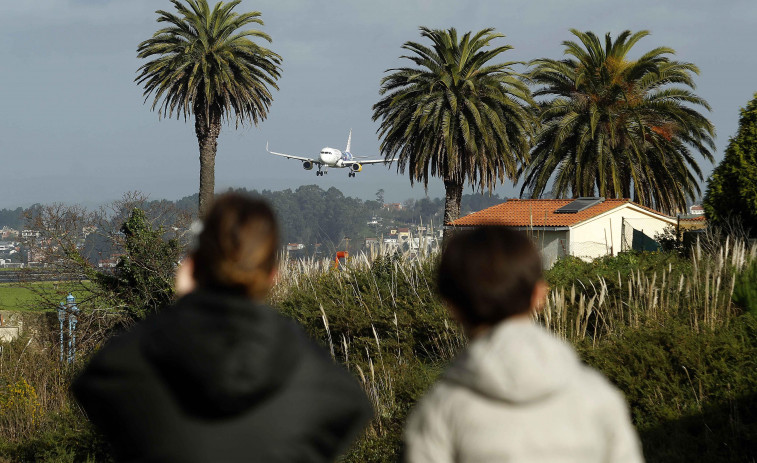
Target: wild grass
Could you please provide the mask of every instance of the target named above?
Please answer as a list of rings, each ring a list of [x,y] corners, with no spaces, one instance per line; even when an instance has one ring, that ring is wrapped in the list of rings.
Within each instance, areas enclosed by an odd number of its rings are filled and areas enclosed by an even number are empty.
[[[716,328],[729,322],[740,311],[732,302],[735,285],[739,275],[757,256],[757,245],[750,246],[744,241],[731,241],[728,237],[724,244],[712,255],[704,254],[699,243],[694,247],[689,263],[690,272],[674,271],[673,262],[645,273],[638,269],[622,276],[618,269],[616,278],[598,275],[593,281],[574,280],[569,286],[556,287],[551,290],[543,309],[536,318],[558,335],[571,341],[579,341],[589,337],[595,342],[600,339],[630,328],[639,329],[644,326],[654,326],[661,327],[684,319],[695,333]]]

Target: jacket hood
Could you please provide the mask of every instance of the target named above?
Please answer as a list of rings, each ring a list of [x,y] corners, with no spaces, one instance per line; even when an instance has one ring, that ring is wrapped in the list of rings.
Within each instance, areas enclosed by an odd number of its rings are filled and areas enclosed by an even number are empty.
[[[242,413],[278,389],[288,378],[296,365],[301,344],[297,340],[301,335],[292,322],[284,318],[273,309],[243,297],[196,290],[162,312],[146,325],[141,341],[141,348],[149,363],[153,365],[187,412],[208,418],[229,416]]]
[[[466,387],[486,396],[499,400],[516,403],[529,402],[545,398],[559,391],[576,377],[580,369],[581,363],[571,348],[541,327],[528,319],[511,319],[498,324],[488,332],[473,340],[467,349],[452,365],[445,375],[446,380]]]

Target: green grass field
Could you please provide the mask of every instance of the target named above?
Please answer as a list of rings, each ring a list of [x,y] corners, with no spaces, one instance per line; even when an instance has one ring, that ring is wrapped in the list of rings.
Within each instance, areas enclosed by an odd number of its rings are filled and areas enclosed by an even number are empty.
[[[33,283],[35,290],[24,287],[20,287],[17,283],[0,283],[0,310],[29,311],[39,311],[54,310],[53,308],[40,306],[40,298],[35,289],[43,292],[49,297],[59,295],[61,302],[65,300],[68,290],[65,284],[57,282],[40,282],[38,283]],[[84,295],[75,294],[78,300]]]

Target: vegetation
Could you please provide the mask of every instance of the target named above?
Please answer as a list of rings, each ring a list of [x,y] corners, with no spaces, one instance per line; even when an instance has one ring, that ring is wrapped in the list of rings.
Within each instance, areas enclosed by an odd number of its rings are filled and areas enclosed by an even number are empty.
[[[143,210],[134,207],[128,219],[121,228],[124,239],[124,253],[120,258],[113,272],[91,272],[95,284],[110,293],[112,297],[132,319],[139,320],[169,305],[174,299],[173,277],[177,263],[183,254],[183,248],[177,238],[164,239],[165,230],[161,227],[153,227]]]
[[[741,221],[744,228],[753,235],[757,237],[757,93],[754,97],[740,113],[739,126],[736,136],[730,140],[724,159],[714,170],[710,178],[703,204],[708,221],[714,224],[722,226],[735,219]]]
[[[47,304],[37,305],[40,301],[40,293],[48,294],[50,299],[57,299],[62,302],[68,293],[69,288],[65,282],[34,282],[21,286],[17,283],[0,283],[0,309],[4,310],[23,311],[48,311],[56,309]],[[82,293],[78,287],[76,293],[77,299],[89,296],[86,292]]]
[[[711,109],[706,101],[689,90],[695,87],[692,75],[699,72],[695,64],[669,59],[675,52],[669,47],[656,47],[633,60],[629,55],[632,47],[649,33],[624,31],[614,41],[608,32],[603,43],[594,33],[570,30],[580,41],[563,41],[568,58],[561,60],[539,59],[532,62],[531,78],[539,87],[533,95],[548,97],[539,104],[541,125],[533,151],[531,163],[522,170],[523,186],[521,192],[536,198],[543,194],[554,176],[551,194],[558,197],[599,196],[611,198],[630,198],[639,203],[670,214],[685,208],[687,200],[696,198],[700,192],[698,182],[703,176],[694,155],[701,155],[705,160],[712,161],[714,127],[696,108]]]
[[[710,255],[698,246],[689,258],[663,253],[627,253],[590,262],[566,258],[546,274],[551,287],[547,306],[538,320],[576,346],[584,360],[604,372],[626,394],[644,446],[645,456],[649,462],[724,461],[757,459],[752,443],[757,427],[756,398],[757,319],[731,304],[731,286],[757,262],[757,248],[728,240]],[[359,379],[375,407],[376,417],[365,434],[350,451],[343,461],[396,462],[402,427],[412,405],[423,394],[466,341],[458,327],[448,317],[434,290],[435,258],[407,261],[398,256],[381,256],[374,261],[354,258],[345,270],[334,270],[328,262],[312,260],[282,262],[270,302],[297,321]],[[108,336],[106,328],[119,322],[91,303],[80,303],[81,357],[76,364],[60,366],[57,359],[56,329],[38,330],[33,340],[27,337],[5,345],[0,356],[0,397],[13,397],[14,408],[4,407],[0,413],[0,457],[15,461],[107,461],[108,450],[67,394],[67,385],[88,354]]]
[[[533,119],[527,106],[532,102],[528,87],[511,68],[515,62],[493,63],[494,59],[513,47],[507,45],[493,46],[493,41],[504,36],[488,28],[474,34],[470,31],[459,38],[456,29],[440,30],[421,27],[421,36],[433,42],[431,48],[417,42],[407,42],[401,47],[413,54],[405,57],[417,66],[388,70],[393,72],[382,79],[380,92],[383,98],[373,106],[373,120],[381,120],[379,134],[382,139],[381,150],[387,160],[396,157],[399,172],[408,171],[411,183],[418,181],[427,185],[431,176],[442,177],[445,187],[445,224],[459,218],[463,186],[469,181],[476,189],[491,191],[507,178],[514,179],[520,162],[527,160]]]
[[[139,58],[154,58],[139,68],[138,83],[144,85],[146,99],[154,94],[153,109],[158,107],[161,114],[168,117],[194,115],[196,136],[199,144],[200,164],[199,212],[202,217],[209,207],[214,194],[214,172],[217,141],[223,120],[233,118],[236,124],[249,121],[256,125],[266,117],[272,98],[269,87],[277,89],[276,82],[280,75],[281,56],[256,44],[250,38],[261,38],[271,43],[271,37],[257,29],[244,29],[251,24],[263,25],[259,12],[237,13],[233,11],[241,0],[234,0],[228,3],[220,2],[211,10],[206,0],[187,0],[187,6],[179,0],[171,0],[179,15],[161,10],[157,11],[158,21],[169,24],[140,44],[137,51]]]

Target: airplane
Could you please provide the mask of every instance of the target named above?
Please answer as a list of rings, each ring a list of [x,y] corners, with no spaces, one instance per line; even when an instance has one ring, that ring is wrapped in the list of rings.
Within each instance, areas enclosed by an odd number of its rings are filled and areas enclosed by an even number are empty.
[[[382,163],[387,164],[393,162],[384,160],[364,160],[360,157],[353,156],[350,152],[351,142],[351,130],[350,130],[345,151],[340,151],[339,149],[327,147],[322,148],[317,159],[295,156],[287,154],[269,151],[268,142],[265,149],[268,153],[284,157],[301,161],[304,169],[308,170],[312,170],[315,165],[318,169],[315,175],[322,176],[326,173],[328,168],[349,168],[348,177],[355,177],[356,173],[362,170],[363,165],[377,164]]]

